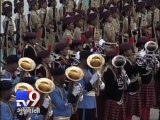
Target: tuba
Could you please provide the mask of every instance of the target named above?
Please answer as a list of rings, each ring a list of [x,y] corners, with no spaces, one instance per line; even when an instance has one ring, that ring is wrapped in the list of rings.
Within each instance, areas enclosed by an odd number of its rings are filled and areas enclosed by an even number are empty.
[[[24,75],[25,77],[29,76],[30,77],[31,76],[29,72],[33,71],[35,69],[36,65],[34,61],[30,58],[26,57],[24,57],[20,59],[19,58],[18,65],[20,69],[21,70],[25,72]]]
[[[73,82],[72,87],[71,85],[73,91],[73,87],[76,85],[79,85],[81,88],[80,93],[78,97],[78,99],[74,107],[73,106],[73,111],[71,112],[75,113],[77,110],[78,106],[80,102],[80,98],[83,94],[82,95],[83,90],[82,92],[82,88],[80,84],[80,83],[77,82],[80,81],[82,78],[83,80],[84,74],[82,70],[83,69],[79,69],[81,68],[74,66],[70,66],[72,67],[67,68],[65,72],[66,77]]]
[[[43,102],[46,97],[50,99],[48,111],[47,109],[47,113],[44,120],[46,120],[50,119],[51,115],[50,117],[49,114],[52,109],[52,107],[54,107],[52,103],[51,104],[51,100],[48,94],[55,90],[55,85],[52,80],[45,78],[41,78],[37,80],[35,84],[36,89],[41,93],[41,97],[40,100],[42,104]]]
[[[147,53],[151,53],[151,54],[155,53],[158,49],[158,44],[157,43],[153,41],[150,41],[146,43],[145,46],[145,51],[146,49]]]
[[[100,54],[93,54],[91,55],[87,58],[87,63],[89,67],[95,70],[96,70],[96,71],[99,76],[97,83],[96,83],[94,88],[95,90],[96,95],[99,96],[99,87],[101,79],[100,81],[101,76],[100,78],[101,74],[100,76],[102,68],[105,63],[105,61],[104,57]]]

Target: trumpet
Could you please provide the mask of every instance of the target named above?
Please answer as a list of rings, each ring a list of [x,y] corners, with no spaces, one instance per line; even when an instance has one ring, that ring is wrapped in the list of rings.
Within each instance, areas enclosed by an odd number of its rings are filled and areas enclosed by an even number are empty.
[[[105,64],[105,60],[103,56],[100,54],[94,54],[90,55],[87,59],[87,63],[90,68],[95,69],[97,73],[99,76],[97,83],[96,83],[94,88],[97,96],[99,96],[99,91],[100,79],[101,77],[100,76],[101,70],[104,64]]]
[[[77,110],[80,102],[80,98],[83,94],[82,93],[83,91],[81,86],[80,85],[81,84],[77,82],[80,81],[84,76],[84,74],[81,68],[74,66],[70,66],[72,67],[67,68],[65,72],[66,77],[70,80],[73,81],[72,89],[75,85],[79,85],[80,86],[81,89],[79,94],[78,99],[72,111],[74,114]]]
[[[18,65],[20,69],[20,70],[25,71],[24,76],[25,77],[30,77],[31,76],[29,72],[34,70],[36,66],[35,62],[30,58],[26,57],[24,57],[20,59],[19,58]]]
[[[41,92],[42,95],[40,101],[41,99],[42,104],[44,100],[47,96],[49,98],[48,94],[55,90],[55,85],[52,80],[45,78],[41,78],[37,80],[35,84],[36,89],[40,92]],[[44,120],[48,120],[50,116],[49,117],[49,113],[52,109],[53,105],[51,103],[51,99],[49,105],[49,106],[46,116]]]

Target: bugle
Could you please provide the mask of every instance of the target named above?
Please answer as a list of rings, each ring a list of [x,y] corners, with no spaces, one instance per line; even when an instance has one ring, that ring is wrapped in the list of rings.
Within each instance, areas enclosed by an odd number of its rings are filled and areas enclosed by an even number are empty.
[[[100,78],[101,70],[102,68],[105,63],[105,61],[104,57],[100,54],[94,54],[90,55],[87,59],[87,63],[89,67],[95,70],[96,70],[96,71],[99,76],[97,83],[95,85],[95,92],[98,97],[99,95],[99,90],[100,80],[101,76]]]
[[[77,82],[80,81],[84,76],[84,74],[81,68],[74,66],[70,66],[72,67],[67,68],[65,72],[66,77],[70,80],[73,81],[72,89],[74,86],[75,85],[79,85],[81,84]],[[83,90],[82,92],[82,87],[80,86],[81,89],[79,94],[78,99],[74,107],[73,108],[72,112],[75,113],[77,110],[80,102],[80,98],[83,94],[82,95]]]

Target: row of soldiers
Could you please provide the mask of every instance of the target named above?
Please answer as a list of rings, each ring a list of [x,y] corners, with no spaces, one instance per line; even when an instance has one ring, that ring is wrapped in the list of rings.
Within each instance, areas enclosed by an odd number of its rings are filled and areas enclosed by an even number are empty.
[[[27,0],[30,8],[30,13],[28,16],[28,24],[24,25],[27,21],[20,18],[19,29],[16,23],[16,40],[19,40],[16,45],[17,51],[17,55],[12,55],[8,51],[6,62],[4,76],[5,79],[10,79],[11,83],[5,80],[1,81],[2,92],[5,93],[1,98],[1,103],[4,109],[2,109],[2,119],[11,119],[13,118],[8,110],[12,110],[8,106],[8,101],[10,97],[11,88],[16,86],[17,83],[22,82],[26,82],[34,86],[35,82],[37,78],[48,78],[54,80],[56,88],[50,95],[52,104],[56,107],[52,107],[53,113],[53,119],[58,120],[62,118],[66,120],[72,119],[83,120],[95,120],[96,118],[100,120],[120,120],[131,119],[134,114],[143,120],[149,120],[149,114],[150,108],[155,107],[156,102],[159,109],[159,72],[159,64],[157,56],[158,47],[154,50],[148,48],[153,45],[157,45],[159,38],[159,15],[160,13],[155,1],[136,1],[132,2],[123,0],[117,1],[89,1],[88,10],[84,2],[80,0],[77,7],[73,0],[59,1],[63,4],[59,11],[56,7],[56,0],[50,0],[48,2],[49,8],[47,13],[47,1],[43,0],[35,1],[37,0]],[[80,93],[80,87],[75,85],[69,97],[63,85],[65,81],[65,69],[72,65],[80,67],[86,75],[80,82],[83,89],[83,96],[80,101],[76,115],[71,115],[72,103]],[[15,45],[13,41],[13,26],[11,18],[12,6],[9,1],[3,3],[3,15],[5,15],[4,26],[4,44],[6,40],[9,47],[2,47],[6,54],[8,48],[12,51],[13,45]],[[36,69],[30,73],[32,77],[23,77],[26,75],[17,73],[17,64],[18,60],[17,56],[22,57],[31,57],[36,63]],[[92,53],[97,53],[105,56],[105,64],[102,69],[101,76],[94,70],[87,66],[87,59]],[[28,116],[32,119],[44,119],[44,116],[48,113],[45,111],[49,108],[48,99],[42,103],[41,114]],[[17,1],[15,4],[15,11],[17,15],[23,16],[23,1]],[[99,86],[102,90],[98,98],[93,91],[94,85],[98,79],[98,75],[102,79]],[[126,59],[126,64],[119,68],[115,65],[116,61],[115,59],[118,54],[123,55],[122,59]],[[20,119],[24,119],[24,116],[18,115],[14,115]],[[71,82],[69,79],[66,84]],[[152,40],[156,42],[147,42]],[[7,23],[8,20],[8,27],[6,27]],[[37,12],[39,6],[39,12]]]

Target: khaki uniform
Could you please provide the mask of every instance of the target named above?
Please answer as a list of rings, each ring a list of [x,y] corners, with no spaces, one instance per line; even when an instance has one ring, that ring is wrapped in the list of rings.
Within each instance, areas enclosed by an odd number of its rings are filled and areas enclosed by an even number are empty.
[[[73,40],[73,34],[70,30],[66,29],[63,34],[62,39],[63,42],[66,42],[68,40]]]
[[[100,2],[100,0],[91,0],[91,7],[98,8],[99,8]]]
[[[87,10],[87,6],[86,6],[84,1],[82,1],[82,3],[81,10],[86,12]],[[79,0],[78,3],[76,10],[77,9],[79,8],[81,4],[81,0]]]
[[[77,27],[74,29],[73,40],[81,40],[81,36],[82,30],[78,27]]]
[[[120,30],[120,24],[119,20],[118,20],[114,18],[113,19],[112,24],[114,28],[116,33],[118,34]]]
[[[116,31],[112,23],[107,23],[109,22],[105,23],[104,28],[104,40],[108,42],[115,42],[116,38]]]
[[[45,35],[44,39],[42,38],[44,40],[46,48],[47,46],[48,48],[48,41],[49,31],[48,33],[49,27],[49,17],[47,12],[46,11],[46,9],[42,8],[40,8],[39,13],[39,14],[41,25],[44,25],[45,29]],[[42,29],[43,30],[43,27],[41,27],[41,31]],[[45,23],[44,20],[44,16],[45,18]],[[45,15],[46,14],[46,17]],[[43,22],[44,22],[44,23],[43,24]],[[43,31],[42,31],[42,32],[43,32]]]
[[[147,14],[143,14],[138,12],[137,14],[136,12],[135,20],[137,24],[138,27],[139,23],[139,17],[141,17],[141,23],[140,27],[146,27],[148,25],[147,18]]]
[[[125,17],[123,21],[123,31],[124,33],[128,33],[128,17]],[[134,23],[132,16],[131,19],[130,27],[132,27],[129,29],[133,30],[136,29],[136,23]]]
[[[7,34],[9,39],[8,42],[8,47],[7,56],[13,54],[14,48],[13,49],[14,45],[13,37],[14,33],[14,28],[13,23],[11,18],[5,17],[3,21],[3,29],[5,33],[6,23],[8,21],[9,21],[8,25]],[[3,43],[4,45],[4,40]]]
[[[30,24],[32,28],[32,31],[34,32],[38,32],[41,30],[39,30],[41,26],[41,20],[37,11],[33,11],[32,9],[31,14],[31,19]]]
[[[48,38],[49,40],[49,44],[52,45],[55,43],[55,35],[56,35],[58,31],[58,27],[57,23],[60,19],[58,10],[55,6],[55,8],[51,7],[50,6],[48,10],[49,22],[49,34]],[[55,26],[54,25],[55,23],[53,22],[56,22],[57,31],[55,33],[55,27],[54,29]],[[53,13],[53,9],[55,10],[55,14],[54,16]],[[55,16],[55,19],[54,17]]]
[[[160,23],[160,11],[157,7],[154,11],[154,19],[153,20],[155,24],[155,28],[157,24],[159,21]],[[147,20],[150,26],[151,23],[152,25],[152,11],[149,11],[147,16]]]

